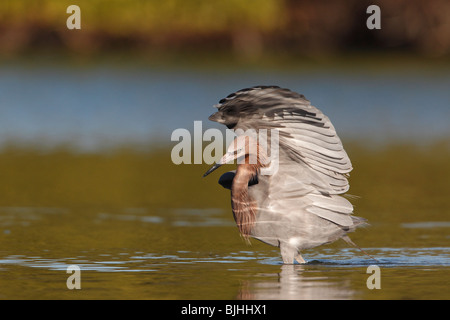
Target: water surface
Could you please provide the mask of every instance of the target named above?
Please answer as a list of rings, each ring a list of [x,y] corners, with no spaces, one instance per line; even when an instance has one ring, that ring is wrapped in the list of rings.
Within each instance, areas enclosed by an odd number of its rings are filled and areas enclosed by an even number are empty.
[[[53,144],[70,143],[92,150],[120,142],[144,143],[150,141],[169,143],[172,130],[179,128],[192,129],[194,120],[204,121],[204,131],[209,127],[222,127],[207,120],[208,116],[214,112],[213,106],[222,98],[235,91],[256,85],[277,85],[288,88],[303,94],[332,120],[340,135],[349,138],[356,137],[379,141],[398,140],[420,142],[448,137],[450,133],[448,122],[450,115],[450,72],[439,70],[425,72],[423,68],[412,68],[406,71],[387,70],[374,72],[372,66],[364,68],[335,70],[321,69],[317,71],[299,69],[285,70],[226,69],[221,68],[201,69],[182,69],[126,64],[120,66],[104,64],[78,68],[62,65],[12,65],[0,65],[0,144],[12,140],[27,143]]]
[[[313,70],[177,70],[135,65],[74,68],[66,66],[10,64],[0,66],[0,299],[449,299],[450,265],[449,185],[450,75],[443,71],[424,72],[423,68],[400,72],[362,68],[356,71]],[[194,120],[204,120],[204,129],[216,126],[206,120],[213,111],[212,105],[235,90],[259,84],[277,84],[302,93],[331,118],[343,140],[355,168],[350,180],[351,193],[362,197],[354,201],[356,214],[369,220],[372,226],[351,235],[352,239],[377,261],[341,242],[303,252],[306,265],[282,265],[278,250],[253,240],[250,246],[239,235],[231,214],[229,192],[217,185],[218,173],[202,180],[207,165],[175,166],[170,160],[170,133],[177,128],[192,129]],[[81,290],[69,290],[66,285],[69,265],[78,265],[81,271]],[[380,266],[381,289],[368,289],[369,265]],[[371,149],[374,140],[382,145],[380,150]],[[163,145],[160,149],[151,147],[155,140]],[[145,150],[133,150],[136,145],[143,145]]]
[[[0,228],[1,234],[0,266],[1,298],[66,299],[308,299],[449,299],[450,295],[448,289],[450,256],[448,224],[436,222],[433,226],[410,225],[382,226],[360,231],[359,242],[369,254],[379,261],[374,261],[355,248],[347,248],[344,242],[307,251],[303,255],[309,262],[305,265],[282,265],[278,250],[253,240],[249,247],[238,235],[230,214],[217,209],[200,210],[181,209],[156,212],[145,208],[127,208],[115,212],[50,208],[0,208],[1,216]],[[372,233],[412,229],[417,232],[404,239],[404,247],[379,247],[364,240],[364,232]],[[76,264],[81,270],[81,290],[70,290],[66,288],[67,267]],[[371,273],[366,273],[369,265],[379,265],[381,273],[381,289],[368,290],[366,282]],[[422,239],[420,246],[407,246],[418,238]],[[444,246],[430,246],[437,240]]]

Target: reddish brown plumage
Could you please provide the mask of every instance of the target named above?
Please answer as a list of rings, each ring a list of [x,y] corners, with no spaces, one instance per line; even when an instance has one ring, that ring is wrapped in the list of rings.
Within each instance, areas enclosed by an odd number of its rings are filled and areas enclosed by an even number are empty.
[[[206,176],[215,170],[220,166],[231,161],[238,159],[237,169],[231,184],[231,198],[233,215],[240,232],[247,240],[251,235],[252,229],[255,224],[258,209],[257,202],[249,195],[248,184],[254,177],[258,175],[261,168],[268,166],[267,159],[267,155],[265,149],[260,147],[256,139],[245,135],[237,137],[229,147],[225,155],[203,175]]]
[[[253,167],[255,167],[254,165],[242,164],[237,167],[236,174],[233,181],[231,191],[231,198],[233,215],[240,232],[245,237],[249,237],[251,233],[251,230],[255,222],[257,209],[256,202],[248,195],[248,182],[256,172]]]
[[[233,215],[240,232],[245,238],[249,238],[252,229],[256,221],[257,209],[257,204],[255,200],[251,198],[248,192],[248,182],[259,172],[260,168],[265,166],[261,160],[264,158],[263,154],[260,150],[258,143],[257,146],[257,151],[256,164],[250,164],[250,157],[248,153],[246,153],[244,163],[242,164],[238,164],[236,172],[231,189],[231,198]],[[245,147],[248,147],[247,142]]]

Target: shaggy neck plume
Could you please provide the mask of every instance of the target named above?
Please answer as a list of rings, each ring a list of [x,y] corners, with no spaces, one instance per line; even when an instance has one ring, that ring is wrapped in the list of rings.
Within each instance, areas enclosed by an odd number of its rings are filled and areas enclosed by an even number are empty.
[[[248,195],[248,183],[253,176],[257,175],[259,169],[263,166],[260,161],[259,156],[256,164],[248,164],[248,154],[245,158],[245,163],[237,166],[236,174],[233,180],[231,189],[232,209],[234,218],[241,234],[247,239],[251,234],[251,231],[256,221],[257,207],[257,202]]]

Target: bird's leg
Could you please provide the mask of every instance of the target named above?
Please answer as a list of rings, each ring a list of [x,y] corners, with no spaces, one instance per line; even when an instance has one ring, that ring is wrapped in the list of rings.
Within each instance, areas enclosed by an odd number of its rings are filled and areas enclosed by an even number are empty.
[[[284,265],[285,264],[293,264],[295,255],[297,253],[297,249],[287,243],[280,242],[280,250]]]
[[[305,264],[306,262],[303,258],[299,252],[295,258],[296,261],[301,264]]]

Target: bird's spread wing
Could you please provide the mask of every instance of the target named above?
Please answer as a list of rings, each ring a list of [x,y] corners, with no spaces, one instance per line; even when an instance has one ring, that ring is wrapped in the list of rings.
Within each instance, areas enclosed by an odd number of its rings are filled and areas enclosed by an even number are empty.
[[[279,147],[290,159],[293,163],[302,166],[307,165],[326,185],[325,189],[320,191],[335,194],[345,193],[349,187],[346,175],[352,170],[352,165],[330,120],[318,109],[310,105],[310,103],[304,96],[286,89],[260,86],[239,91],[220,101],[217,112],[210,116],[210,120],[216,121],[225,124],[228,128],[245,130],[250,129],[277,129],[279,133]]]
[[[311,203],[307,210],[323,218],[344,226],[352,225],[349,215],[354,207],[346,199],[335,195],[345,193],[349,188],[347,177],[353,167],[331,122],[321,111],[314,107],[310,103],[303,95],[274,86],[259,86],[238,91],[221,100],[217,106],[218,110],[209,119],[226,125],[230,129],[254,130],[265,129],[275,129],[279,132],[280,170],[271,179],[270,195],[279,198],[307,197],[306,202]]]

